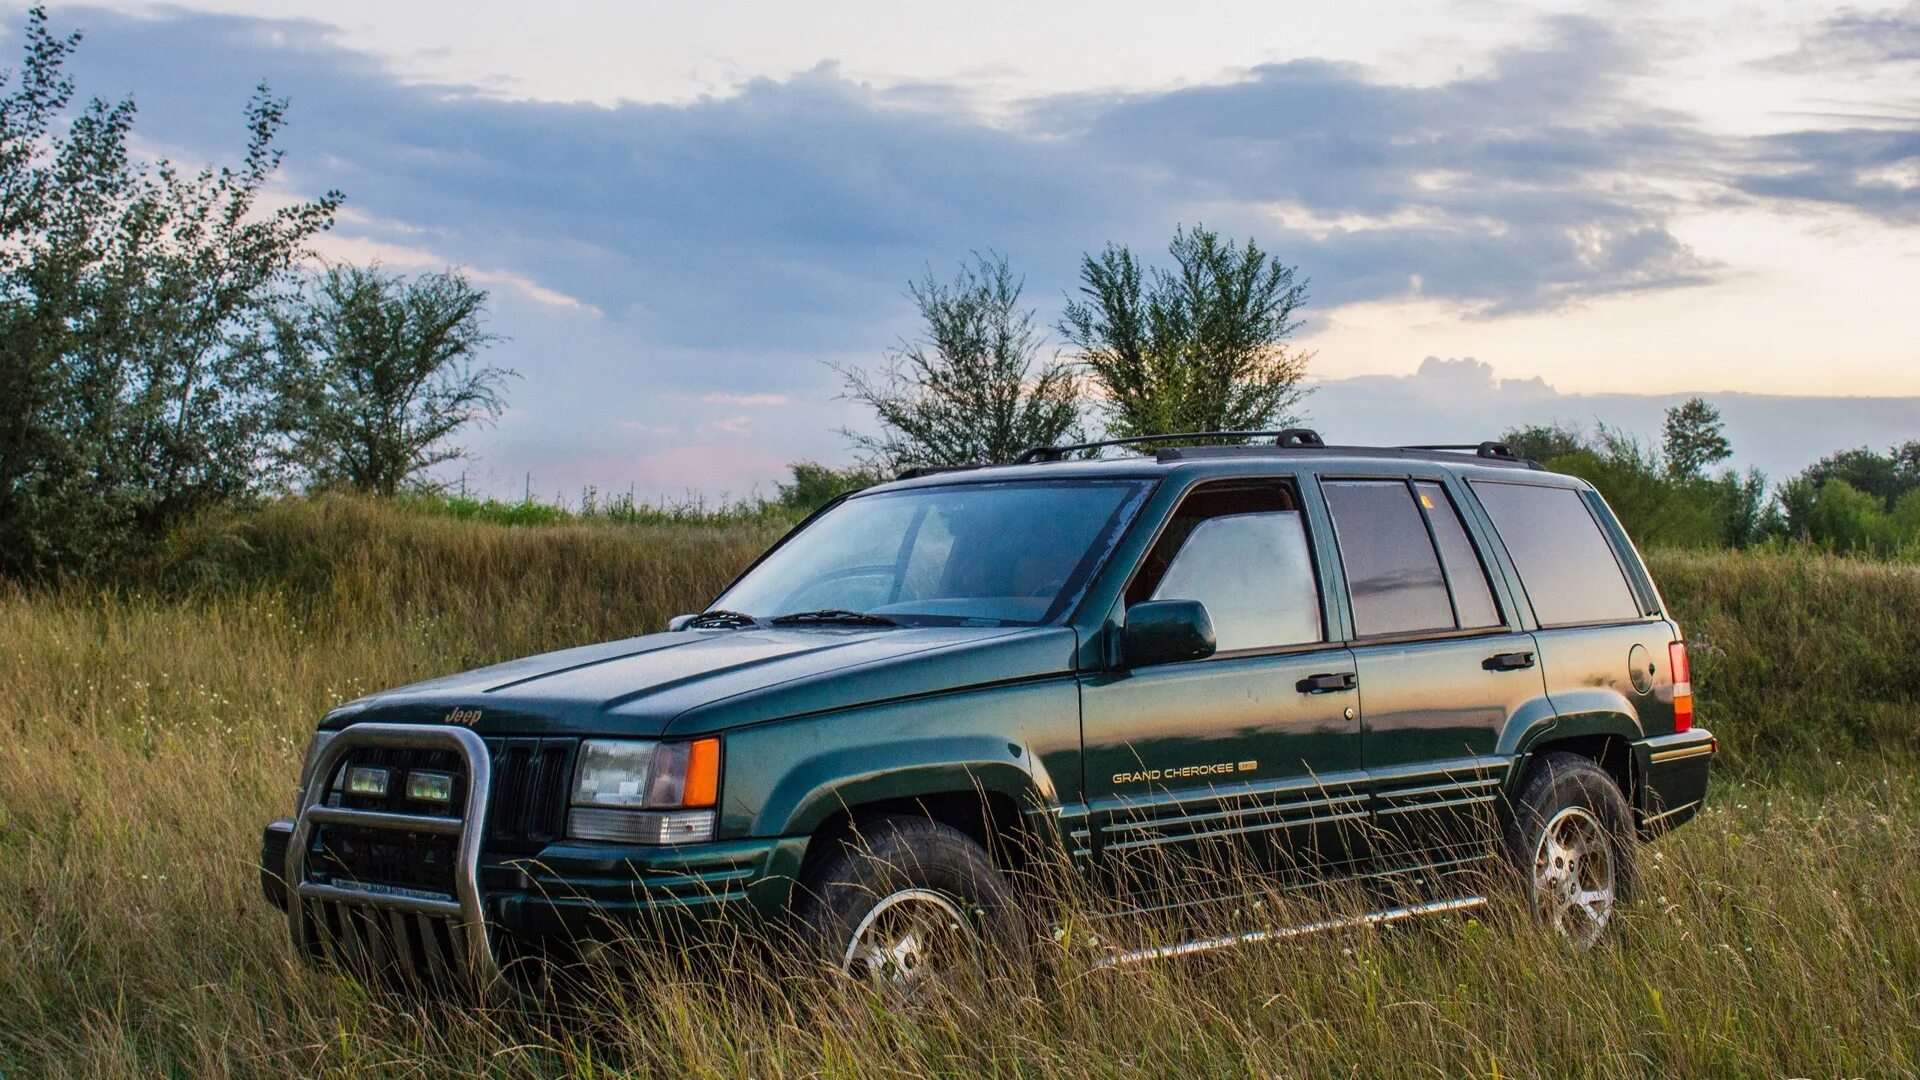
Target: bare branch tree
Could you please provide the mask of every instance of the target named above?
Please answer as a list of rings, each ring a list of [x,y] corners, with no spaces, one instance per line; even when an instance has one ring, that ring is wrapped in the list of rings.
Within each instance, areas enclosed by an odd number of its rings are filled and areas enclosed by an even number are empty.
[[[845,382],[845,396],[872,409],[881,430],[876,436],[842,430],[856,448],[887,468],[1007,462],[1028,446],[1052,444],[1076,432],[1079,412],[1077,381],[1071,367],[1055,356],[1042,358],[1043,338],[1035,324],[1033,311],[1019,306],[1023,285],[1002,255],[978,255],[950,282],[940,282],[931,275],[909,285],[909,293],[925,324],[924,337],[893,350],[879,374],[835,366]]]

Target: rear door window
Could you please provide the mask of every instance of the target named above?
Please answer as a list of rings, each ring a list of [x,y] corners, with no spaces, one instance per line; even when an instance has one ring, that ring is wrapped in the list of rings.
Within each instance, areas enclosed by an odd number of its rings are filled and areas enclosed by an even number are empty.
[[[1347,582],[1357,638],[1455,629],[1456,623],[1441,562],[1408,482],[1397,480],[1328,480],[1322,485],[1333,521]]]
[[[1579,491],[1571,488],[1475,481],[1472,488],[1494,524],[1518,572],[1538,621],[1545,627],[1635,620],[1641,615],[1640,606],[1630,590],[1616,555]]]

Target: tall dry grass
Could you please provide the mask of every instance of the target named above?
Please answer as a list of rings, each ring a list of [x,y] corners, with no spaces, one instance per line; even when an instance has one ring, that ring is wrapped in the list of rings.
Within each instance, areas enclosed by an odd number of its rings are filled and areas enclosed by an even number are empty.
[[[16,1076],[146,1076],[1067,1075],[1538,1076],[1913,1075],[1920,1066],[1920,805],[1913,751],[1915,578],[1864,562],[1735,556],[1658,557],[1654,569],[1691,632],[1712,643],[1699,669],[1703,717],[1747,754],[1702,819],[1646,851],[1642,897],[1623,912],[1616,944],[1570,955],[1502,900],[1474,916],[1122,970],[1091,970],[1076,951],[1041,993],[902,1013],[855,992],[783,992],[756,952],[690,968],[656,958],[563,1006],[472,1011],[398,1002],[293,963],[282,920],[259,896],[253,866],[259,823],[286,810],[305,735],[323,708],[362,691],[537,650],[647,630],[709,598],[771,535],[690,527],[516,529],[389,513],[363,503],[289,503],[252,518],[207,522],[123,590],[0,594],[0,1074]],[[1787,767],[1808,744],[1826,753],[1819,768]]]

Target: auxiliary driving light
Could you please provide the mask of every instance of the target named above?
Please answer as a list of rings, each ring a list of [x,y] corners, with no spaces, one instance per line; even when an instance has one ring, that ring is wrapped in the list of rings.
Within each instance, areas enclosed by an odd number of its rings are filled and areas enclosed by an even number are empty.
[[[412,800],[448,804],[453,801],[454,779],[449,773],[414,771],[408,773],[407,797]]]
[[[366,766],[356,766],[348,769],[346,775],[346,790],[350,795],[384,798],[388,792],[391,772],[385,768]]]

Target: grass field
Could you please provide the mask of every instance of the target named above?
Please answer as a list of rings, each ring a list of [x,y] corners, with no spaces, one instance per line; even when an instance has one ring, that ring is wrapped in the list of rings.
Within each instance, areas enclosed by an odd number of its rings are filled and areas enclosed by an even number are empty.
[[[259,897],[253,866],[259,824],[286,811],[305,738],[321,710],[364,691],[528,652],[657,629],[667,616],[700,605],[777,532],[778,524],[556,524],[520,528],[339,501],[282,504],[256,516],[205,521],[117,591],[0,592],[0,1076],[15,1077],[806,1075],[1747,1076],[1883,1076],[1920,1074],[1920,568],[1788,554],[1656,556],[1653,570],[1694,640],[1701,716],[1728,748],[1708,813],[1645,852],[1642,896],[1623,913],[1618,941],[1591,954],[1570,955],[1502,900],[1474,917],[1237,951],[1211,959],[1103,972],[1068,962],[1047,994],[895,1014],[856,992],[783,993],[750,954],[700,976],[672,966],[640,972],[560,1010],[452,1011],[394,1001],[293,963],[281,918]]]

